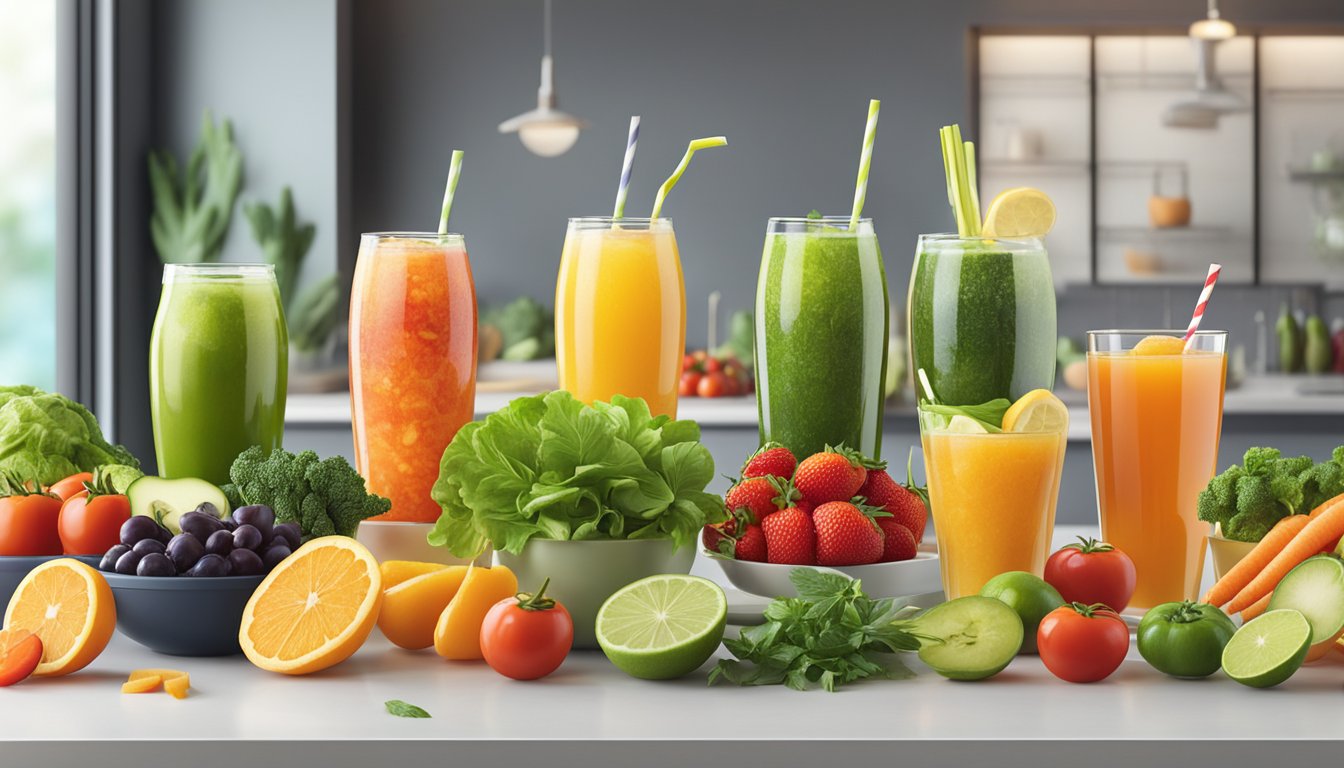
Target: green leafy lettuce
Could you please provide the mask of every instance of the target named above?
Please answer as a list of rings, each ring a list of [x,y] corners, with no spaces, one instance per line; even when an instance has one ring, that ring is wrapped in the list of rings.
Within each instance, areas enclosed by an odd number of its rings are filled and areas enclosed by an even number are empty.
[[[461,428],[442,456],[440,476],[431,493],[444,511],[428,539],[432,545],[448,547],[457,557],[475,556],[488,544],[517,554],[531,537],[560,540],[671,538],[677,547],[692,545],[703,525],[727,519],[722,498],[704,491],[714,476],[713,457],[700,442],[697,423],[653,416],[643,399],[615,396],[611,403],[584,404],[563,390],[517,399],[498,412]]]
[[[10,473],[25,481],[32,480],[48,485],[75,473],[90,471],[101,465],[118,464],[138,468],[140,463],[126,448],[107,442],[95,418],[84,406],[57,393],[48,393],[30,386],[0,387],[0,473]]]

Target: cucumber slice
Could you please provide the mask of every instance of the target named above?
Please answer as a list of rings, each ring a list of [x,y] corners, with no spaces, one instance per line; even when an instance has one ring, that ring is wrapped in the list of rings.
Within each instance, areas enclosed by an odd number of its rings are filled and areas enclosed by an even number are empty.
[[[1017,612],[998,599],[980,596],[966,596],[934,607],[915,619],[917,633],[933,639],[925,640],[919,652],[920,659],[939,674],[954,680],[979,680],[993,676],[1007,667],[1021,648],[1024,635],[1023,623]]]
[[[133,515],[150,516],[174,534],[182,533],[179,522],[181,515],[196,510],[204,503],[212,504],[217,515],[222,518],[229,514],[229,504],[222,490],[209,482],[194,478],[169,479],[155,476],[145,476],[133,481],[126,491]]]

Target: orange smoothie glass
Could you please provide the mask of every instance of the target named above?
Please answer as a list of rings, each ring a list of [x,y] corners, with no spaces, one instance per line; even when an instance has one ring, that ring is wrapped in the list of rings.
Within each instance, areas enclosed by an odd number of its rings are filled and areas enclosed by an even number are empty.
[[[470,266],[463,236],[456,234],[414,233],[370,233],[362,236],[352,288],[350,326],[350,371],[356,468],[366,479],[369,491],[391,499],[391,511],[373,520],[434,523],[442,511],[429,494],[438,476],[441,455],[458,430],[473,419],[476,377],[477,306]]]
[[[1139,613],[1164,602],[1198,599],[1208,525],[1197,518],[1197,496],[1216,472],[1226,368],[1226,331],[1198,331],[1189,350],[1182,352],[1182,331],[1093,331],[1088,334],[1088,397],[1102,538],[1129,554],[1135,564],[1138,582],[1128,610]]]
[[[590,217],[570,219],[562,253],[556,291],[556,344],[559,385],[584,402],[609,401],[614,394],[644,398],[654,415],[676,416],[678,383],[684,350],[686,319],[684,281],[671,219]]]
[[[975,594],[992,578],[1006,571],[1026,571],[1041,577],[1051,545],[1060,482],[1067,441],[1067,424],[1057,431],[1008,433],[960,432],[950,428],[940,417],[920,409],[921,437],[944,591],[948,600]]]

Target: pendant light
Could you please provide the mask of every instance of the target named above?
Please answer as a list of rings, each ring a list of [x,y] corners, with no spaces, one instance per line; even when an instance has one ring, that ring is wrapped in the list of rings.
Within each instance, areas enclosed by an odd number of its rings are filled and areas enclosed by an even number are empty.
[[[1216,0],[1208,0],[1207,18],[1193,22],[1188,31],[1196,53],[1196,79],[1194,92],[1163,110],[1162,121],[1165,126],[1177,128],[1216,129],[1221,116],[1249,111],[1249,105],[1241,98],[1227,89],[1218,75],[1216,67],[1215,49],[1218,44],[1235,36],[1235,26],[1220,16]]]
[[[551,54],[551,0],[544,0],[544,51],[541,63],[541,82],[538,91],[537,108],[505,121],[497,127],[501,133],[517,132],[523,145],[534,154],[545,157],[554,157],[565,153],[576,143],[581,129],[587,127],[587,122],[557,109],[553,85],[553,62]]]

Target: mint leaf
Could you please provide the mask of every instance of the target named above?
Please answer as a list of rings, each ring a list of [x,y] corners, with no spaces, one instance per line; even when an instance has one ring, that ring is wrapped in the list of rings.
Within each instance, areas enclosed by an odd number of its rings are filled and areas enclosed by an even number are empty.
[[[419,707],[400,700],[389,700],[385,702],[385,708],[388,713],[398,717],[409,718],[431,718],[431,715],[423,709]]]
[[[982,425],[991,433],[1002,433],[1002,424],[1004,415],[1011,405],[1010,401],[1005,398],[998,398],[979,405],[952,406],[932,403],[924,403],[920,405],[921,410],[942,416],[949,420],[954,416],[959,415],[965,416],[978,422]]]
[[[800,568],[792,569],[789,575],[790,581],[798,592],[800,598],[810,601],[815,601],[839,595],[849,587],[851,580],[837,573],[831,572],[824,572],[811,568]]]

